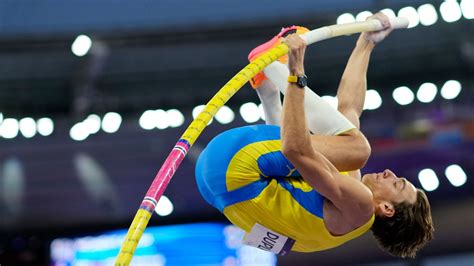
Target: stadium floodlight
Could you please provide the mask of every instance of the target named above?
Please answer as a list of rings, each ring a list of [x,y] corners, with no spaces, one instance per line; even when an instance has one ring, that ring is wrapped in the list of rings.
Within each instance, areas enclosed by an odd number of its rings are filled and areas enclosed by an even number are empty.
[[[181,111],[180,111],[177,109],[170,109],[166,111],[166,112],[168,116],[168,122],[170,127],[175,128],[180,126],[184,124],[185,118]]]
[[[234,112],[229,107],[224,105],[225,106],[222,106],[216,114],[215,117],[218,122],[222,124],[226,124],[230,123],[234,120],[235,116]]]
[[[369,16],[373,15],[373,13],[369,11],[363,11],[359,13],[356,16],[356,21],[361,22],[366,20]]]
[[[400,17],[404,17],[408,19],[409,21],[409,23],[408,28],[412,28],[417,26],[419,23],[419,16],[417,11],[414,7],[408,6],[409,7],[405,7],[399,10],[398,15]]]
[[[380,11],[380,12],[384,13],[387,17],[391,19],[396,17],[396,16],[395,12],[391,9],[390,8],[386,8]]]
[[[122,123],[122,119],[121,115],[115,112],[110,112],[105,114],[102,120],[101,126],[103,131],[107,133],[113,133],[117,132],[120,127],[121,123]]]
[[[153,110],[147,110],[140,116],[139,120],[139,124],[143,129],[147,130],[151,130],[155,128],[155,111]]]
[[[170,125],[170,121],[169,116],[167,112],[161,109],[159,109],[155,110],[156,127],[159,129],[165,129],[169,127]]]
[[[77,123],[71,128],[69,133],[71,138],[76,141],[82,141],[86,139],[89,135],[89,131],[85,126],[84,128],[83,122],[78,122],[80,123]]]
[[[54,123],[52,119],[50,118],[45,117],[37,120],[37,130],[40,135],[44,136],[48,136],[52,134],[54,130]]]
[[[445,171],[445,174],[447,178],[452,185],[456,187],[459,187],[465,184],[467,180],[467,176],[462,167],[456,164],[455,164],[448,166]]]
[[[415,98],[414,94],[409,88],[405,86],[402,86],[395,89],[392,94],[393,97],[396,102],[401,105],[407,105],[413,102],[414,98]]]
[[[356,21],[355,17],[350,13],[345,13],[338,16],[337,20],[337,24],[343,24],[352,23]]]
[[[92,45],[92,41],[91,38],[86,35],[79,35],[75,40],[72,45],[71,48],[71,52],[72,50],[73,54],[79,57],[81,57],[87,54],[89,51]]]
[[[18,135],[19,131],[19,121],[13,118],[5,118],[2,123],[1,132],[2,136],[7,139],[12,139],[16,137]]]
[[[168,197],[164,195],[162,195],[159,200],[155,209],[155,212],[160,216],[167,216],[171,214],[173,212],[174,208],[172,203]]]
[[[253,123],[257,122],[260,118],[259,108],[258,107],[255,103],[251,102],[246,102],[248,103],[244,103],[240,108],[240,113],[244,121],[248,123]]]
[[[440,6],[440,10],[441,16],[443,20],[449,23],[455,22],[459,20],[462,16],[461,8],[457,1],[455,0],[445,0]]]
[[[428,3],[428,4],[421,5],[417,10],[419,15],[420,23],[425,26],[429,26],[434,24],[436,23],[438,19],[438,15],[436,9],[433,5]]]
[[[418,175],[418,178],[424,190],[428,191],[432,191],[436,190],[439,186],[439,180],[436,174],[432,169],[428,168],[421,170]]]
[[[36,121],[32,118],[31,117],[27,117],[22,119],[19,121],[19,129],[22,134],[25,138],[31,138],[36,135],[37,131]]]
[[[367,90],[363,109],[366,110],[374,110],[378,108],[382,105],[382,99],[379,93],[375,90]]]
[[[90,114],[83,122],[83,126],[89,131],[89,134],[96,134],[101,128],[101,119],[98,115],[94,114]]]
[[[465,19],[474,19],[474,0],[462,0],[460,4],[460,5],[462,12],[463,15]]]
[[[462,89],[461,83],[459,81],[455,80],[449,80],[445,82],[441,89],[441,96],[445,99],[450,100],[456,98],[460,93]]]
[[[427,82],[428,83],[423,83],[419,88],[416,95],[418,100],[423,103],[428,103],[433,101],[436,96],[437,92],[437,88],[435,84]]]

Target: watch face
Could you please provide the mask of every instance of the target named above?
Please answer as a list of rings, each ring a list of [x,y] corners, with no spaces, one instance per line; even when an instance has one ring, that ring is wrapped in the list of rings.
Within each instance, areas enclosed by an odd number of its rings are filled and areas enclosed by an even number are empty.
[[[297,85],[302,88],[305,88],[303,87],[307,86],[307,76],[303,75],[305,76],[299,76],[298,78]]]

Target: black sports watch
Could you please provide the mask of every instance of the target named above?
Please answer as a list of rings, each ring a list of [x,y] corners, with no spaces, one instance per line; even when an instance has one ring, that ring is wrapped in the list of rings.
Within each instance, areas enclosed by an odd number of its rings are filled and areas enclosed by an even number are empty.
[[[293,76],[291,75],[289,76],[288,77],[288,82],[293,83],[294,83],[300,88],[304,88],[306,87],[308,83],[308,79],[306,75],[297,76]]]

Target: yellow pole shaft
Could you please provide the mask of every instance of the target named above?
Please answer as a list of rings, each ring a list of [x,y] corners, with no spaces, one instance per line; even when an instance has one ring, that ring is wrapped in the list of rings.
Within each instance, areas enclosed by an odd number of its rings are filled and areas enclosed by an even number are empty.
[[[288,52],[288,48],[286,44],[281,44],[263,54],[236,74],[231,80],[226,83],[206,105],[204,109],[200,113],[192,122],[180,138],[186,141],[192,146],[209,122],[223,105],[244,85],[254,76],[275,60]],[[124,266],[129,265],[143,233],[152,215],[153,210],[140,208],[136,214],[128,231],[124,242],[116,259],[115,266]]]

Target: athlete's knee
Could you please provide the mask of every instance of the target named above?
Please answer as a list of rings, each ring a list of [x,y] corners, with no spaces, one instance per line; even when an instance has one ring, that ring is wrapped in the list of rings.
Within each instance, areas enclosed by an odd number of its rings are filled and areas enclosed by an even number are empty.
[[[359,168],[360,168],[364,167],[368,160],[371,155],[371,148],[370,144],[367,139],[361,131],[357,130],[356,143],[357,141],[357,152],[358,162],[360,166]]]
[[[360,134],[361,148],[360,146],[361,152],[360,156],[361,164],[361,168],[365,166],[367,162],[371,155],[371,148],[370,144],[364,135],[362,133]]]
[[[346,136],[351,138],[351,148],[350,146],[352,156],[350,156],[351,160],[351,164],[354,169],[359,169],[364,167],[368,160],[371,154],[371,147],[367,139],[364,135],[360,130],[355,129],[346,133]]]

